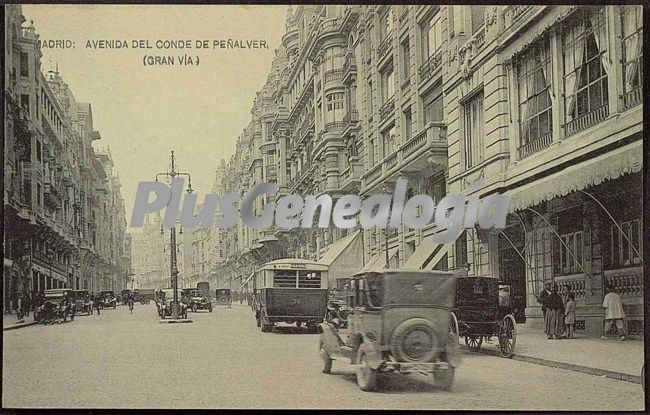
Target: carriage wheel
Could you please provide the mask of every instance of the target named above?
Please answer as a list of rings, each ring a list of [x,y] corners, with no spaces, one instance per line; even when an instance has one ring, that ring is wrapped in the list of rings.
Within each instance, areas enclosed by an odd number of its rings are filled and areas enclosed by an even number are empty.
[[[500,353],[502,357],[511,358],[514,354],[515,347],[516,341],[516,323],[514,318],[511,314],[507,314],[504,318],[499,328],[499,345]]]
[[[482,344],[483,338],[482,336],[478,335],[479,336],[473,335],[467,335],[469,336],[465,336],[465,343],[468,349],[473,352],[477,352],[480,348]]]

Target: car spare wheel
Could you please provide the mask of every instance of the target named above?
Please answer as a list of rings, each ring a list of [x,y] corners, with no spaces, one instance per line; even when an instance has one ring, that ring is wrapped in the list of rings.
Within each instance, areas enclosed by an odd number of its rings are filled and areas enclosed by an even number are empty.
[[[413,318],[403,322],[398,325],[391,336],[390,346],[392,354],[399,360],[409,362],[426,362],[430,361],[435,357],[438,350],[438,338],[435,326],[428,320],[421,318]]]

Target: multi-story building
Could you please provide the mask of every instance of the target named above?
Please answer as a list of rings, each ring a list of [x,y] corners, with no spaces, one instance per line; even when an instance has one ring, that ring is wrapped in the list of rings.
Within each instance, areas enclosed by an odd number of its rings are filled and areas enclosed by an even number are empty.
[[[484,197],[498,192],[511,196],[506,230],[468,228],[451,244],[435,244],[432,235],[442,230],[432,224],[421,229],[368,229],[360,233],[334,229],[255,230],[244,227],[219,232],[223,245],[222,272],[234,274],[242,284],[257,264],[279,257],[304,257],[328,262],[338,278],[353,269],[395,267],[456,270],[471,275],[494,276],[511,285],[516,320],[537,324],[542,314],[536,297],[543,283],[554,281],[564,294],[574,292],[578,303],[577,328],[593,332],[601,331],[604,286],[613,285],[623,297],[631,331],[640,331],[642,319],[642,161],[642,17],[641,6],[440,6],[376,5],[369,6],[303,5],[289,10],[282,45],[277,49],[270,73],[252,108],[253,119],[239,140],[219,193],[247,189],[262,181],[278,182],[279,195],[328,193],[336,200],[341,194],[354,193],[366,197],[375,193],[391,193],[397,178],[408,179],[408,196],[423,192],[439,200],[448,193]],[[356,253],[359,237],[363,243],[363,255]]]
[[[119,180],[112,175],[110,154],[102,156],[95,153],[91,142],[100,138],[100,134],[93,129],[91,104],[78,103],[56,69],[42,74],[39,38],[33,25],[23,27],[24,19],[20,5],[9,5],[5,11],[5,49],[6,53],[5,78],[5,112],[4,167],[5,171],[3,285],[5,312],[11,305],[11,300],[18,292],[63,287],[95,290],[119,288],[128,272],[125,268],[121,241],[126,227],[124,207],[119,190]]]

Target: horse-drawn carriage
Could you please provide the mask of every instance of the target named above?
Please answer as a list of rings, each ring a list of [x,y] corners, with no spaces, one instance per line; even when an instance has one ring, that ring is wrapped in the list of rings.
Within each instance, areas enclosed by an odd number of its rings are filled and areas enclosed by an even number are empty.
[[[484,277],[474,277],[464,276],[457,279],[455,302],[455,312],[458,322],[458,335],[464,338],[467,348],[471,351],[479,351],[484,340],[489,342],[493,336],[497,336],[501,357],[512,357],[514,353],[516,340],[516,322],[510,306],[510,285],[500,285],[498,278]]]

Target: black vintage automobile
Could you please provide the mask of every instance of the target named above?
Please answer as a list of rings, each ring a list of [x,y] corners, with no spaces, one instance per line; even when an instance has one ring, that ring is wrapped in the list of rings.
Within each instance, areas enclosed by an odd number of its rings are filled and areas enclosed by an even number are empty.
[[[217,304],[231,308],[231,304],[232,302],[230,289],[216,289],[215,292]]]
[[[193,312],[197,312],[197,310],[207,310],[212,313],[213,307],[212,302],[208,297],[204,295],[202,290],[194,288],[188,288],[186,289],[182,289],[182,293],[189,299],[189,309]]]
[[[90,294],[88,290],[75,290],[73,296],[74,294],[75,312],[78,313],[84,313],[90,315],[92,314],[92,308],[90,298]]]
[[[486,277],[463,276],[458,278],[455,300],[455,311],[458,321],[459,336],[464,337],[465,343],[468,349],[475,352],[479,350],[484,339],[489,341],[494,335],[498,338],[499,350],[502,357],[511,358],[514,354],[516,339],[516,321],[511,311],[508,285],[500,285],[498,278]]]
[[[361,389],[367,392],[376,389],[378,373],[397,373],[401,374],[420,373],[433,376],[438,387],[446,390],[451,388],[455,369],[460,363],[460,353],[455,318],[452,311],[455,287],[455,275],[446,272],[401,269],[358,273],[349,281],[352,295],[348,297],[352,310],[348,316],[348,328],[344,329],[334,323],[326,322],[319,325],[321,333],[319,348],[323,364],[323,373],[330,373],[333,359],[356,365],[356,380]]]
[[[117,304],[117,299],[114,292],[115,291],[109,290],[105,291],[101,291],[99,296],[100,300],[101,307],[104,308],[111,308],[115,309]]]
[[[74,319],[75,306],[74,303],[74,291],[70,289],[51,289],[44,291],[44,303],[36,311],[35,320],[41,324],[65,323],[69,317],[72,322]],[[67,305],[65,304],[67,299]]]
[[[173,289],[169,288],[156,291],[155,298],[156,296],[156,304],[158,313],[161,319],[172,316]],[[181,301],[181,295],[180,291],[178,294],[179,306],[179,318],[187,318],[187,305]]]

